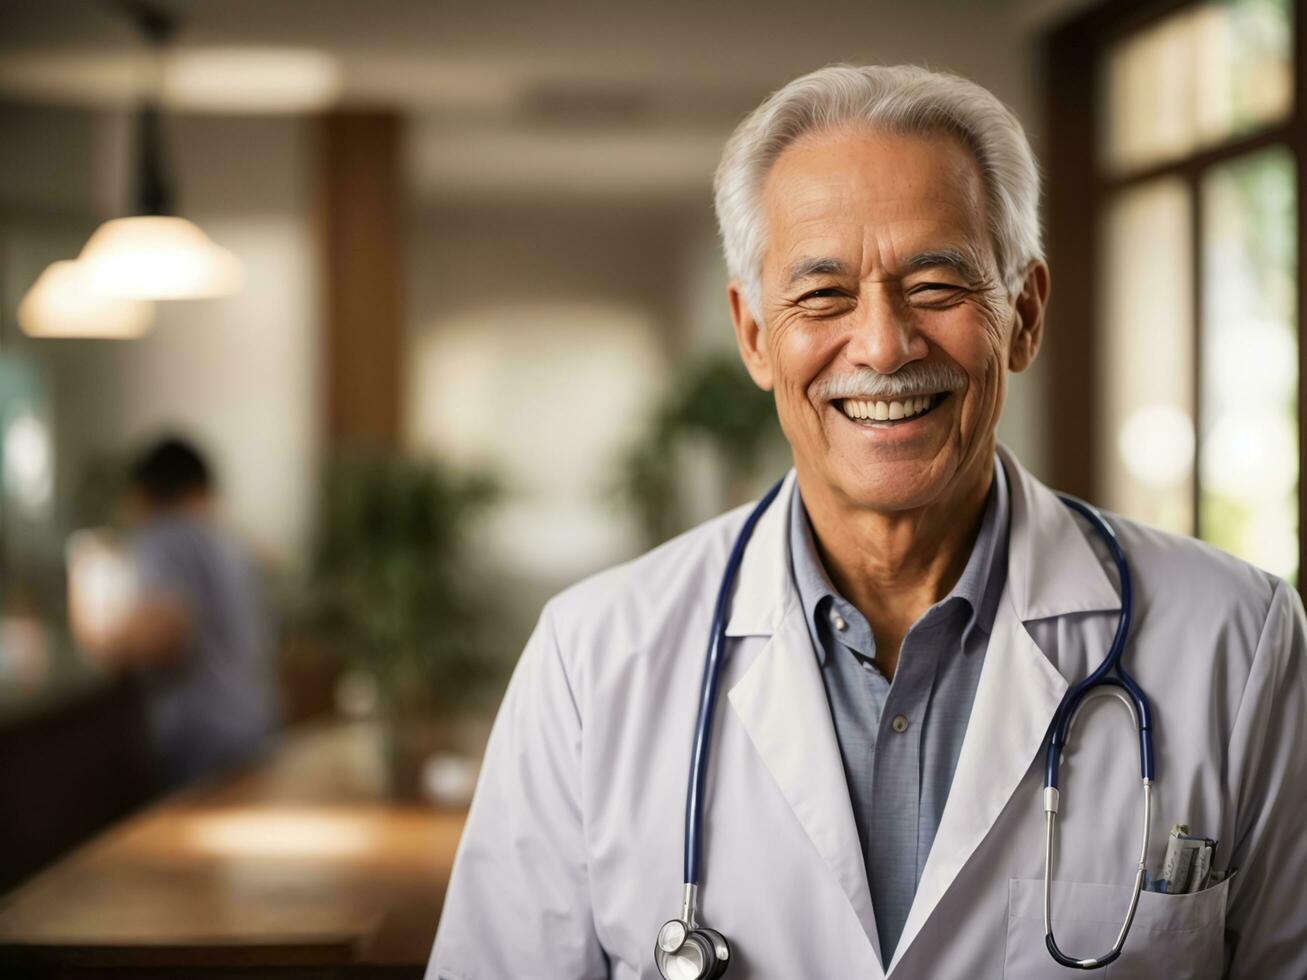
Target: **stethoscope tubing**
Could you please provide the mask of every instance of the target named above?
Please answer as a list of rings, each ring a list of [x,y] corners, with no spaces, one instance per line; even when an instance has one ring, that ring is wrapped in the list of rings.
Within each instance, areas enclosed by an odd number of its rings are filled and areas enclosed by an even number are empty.
[[[701,832],[708,763],[727,624],[726,612],[745,548],[760,518],[777,496],[784,482],[783,477],[767,491],[746,519],[730,553],[715,602],[713,621],[701,684],[699,709],[692,749],[691,777],[688,784],[685,822],[684,882],[686,886],[697,886],[700,881],[702,841]]]
[[[1050,727],[1050,734],[1045,760],[1045,788],[1058,789],[1061,756],[1067,740],[1072,717],[1091,689],[1102,685],[1111,685],[1121,688],[1133,703],[1137,715],[1141,778],[1150,781],[1154,779],[1154,756],[1152,740],[1152,716],[1146,695],[1121,662],[1133,620],[1133,583],[1127,560],[1115,531],[1096,508],[1068,495],[1058,495],[1063,504],[1087,519],[1107,546],[1118,572],[1121,606],[1117,627],[1108,654],[1096,669],[1068,690],[1060,703]]]
[[[1115,961],[1120,955],[1134,919],[1146,874],[1146,861],[1150,838],[1152,786],[1154,775],[1151,714],[1145,694],[1121,663],[1133,620],[1133,582],[1124,551],[1114,530],[1095,508],[1073,497],[1058,495],[1064,505],[1087,519],[1107,546],[1118,571],[1121,602],[1118,624],[1109,651],[1098,668],[1065,692],[1051,723],[1045,762],[1045,785],[1043,796],[1046,835],[1043,892],[1043,913],[1046,947],[1052,958],[1064,967],[1085,970],[1099,969]],[[1129,903],[1115,941],[1108,952],[1092,957],[1073,957],[1062,951],[1055,940],[1052,917],[1052,876],[1056,823],[1061,801],[1059,771],[1062,754],[1069,740],[1072,726],[1081,709],[1090,698],[1102,695],[1114,695],[1128,709],[1138,740],[1143,801],[1140,849]]]

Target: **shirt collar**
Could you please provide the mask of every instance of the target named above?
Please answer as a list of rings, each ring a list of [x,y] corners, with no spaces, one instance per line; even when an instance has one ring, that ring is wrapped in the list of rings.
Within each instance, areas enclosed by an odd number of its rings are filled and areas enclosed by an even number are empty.
[[[1003,586],[1007,565],[1009,519],[1009,492],[1003,466],[996,456],[992,481],[980,529],[963,572],[949,594],[936,605],[941,605],[957,598],[966,602],[971,612],[961,635],[964,649],[974,627],[988,634],[992,628]],[[819,636],[816,625],[819,604],[828,597],[837,602],[848,603],[832,583],[818,553],[808,516],[796,483],[791,499],[788,534],[792,574],[811,634],[815,638]],[[819,661],[825,664],[826,652],[822,643],[814,642]]]

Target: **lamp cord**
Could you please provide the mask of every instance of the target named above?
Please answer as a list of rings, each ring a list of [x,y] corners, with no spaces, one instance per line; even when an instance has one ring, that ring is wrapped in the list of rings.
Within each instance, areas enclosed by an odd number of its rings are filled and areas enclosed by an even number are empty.
[[[134,213],[138,215],[168,215],[174,213],[174,193],[167,169],[162,132],[163,60],[167,48],[177,33],[179,22],[173,13],[159,4],[142,0],[114,0],[114,4],[131,20],[151,50],[154,75],[150,88],[137,114],[136,137],[138,160],[133,197]]]

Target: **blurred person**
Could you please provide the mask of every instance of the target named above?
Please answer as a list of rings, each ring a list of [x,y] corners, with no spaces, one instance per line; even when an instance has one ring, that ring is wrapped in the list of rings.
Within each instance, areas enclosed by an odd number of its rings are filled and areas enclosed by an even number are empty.
[[[435,978],[864,978],[1051,977],[1108,965],[1112,977],[1307,977],[1307,834],[1307,643],[1302,602],[1286,582],[1192,539],[1173,536],[1056,496],[995,439],[1009,374],[1027,369],[1041,345],[1050,279],[1039,236],[1039,172],[1021,124],[989,91],[958,77],[911,67],[832,67],[795,80],[765,101],[731,136],[714,182],[738,349],[756,384],[772,392],[795,467],[762,501],[708,522],[636,560],[582,582],[548,602],[501,705],[457,856],[427,976]]]
[[[167,437],[146,448],[131,466],[124,505],[131,532],[129,562],[133,587],[119,598],[114,614],[98,622],[74,614],[74,629],[83,645],[108,664],[139,670],[145,679],[160,788],[172,789],[208,772],[248,759],[264,749],[277,719],[273,682],[271,630],[256,573],[234,538],[217,520],[211,469],[197,448],[183,439]]]

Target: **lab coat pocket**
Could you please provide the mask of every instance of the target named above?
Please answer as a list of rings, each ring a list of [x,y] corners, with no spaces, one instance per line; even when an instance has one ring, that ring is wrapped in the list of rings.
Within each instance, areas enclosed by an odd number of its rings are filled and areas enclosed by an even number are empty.
[[[1223,940],[1228,880],[1197,893],[1178,895],[1142,892],[1134,920],[1119,958],[1096,975],[1114,980],[1200,980],[1220,977],[1223,970]],[[1054,880],[1052,888],[1052,925],[1060,949],[1069,956],[1092,957],[1108,952],[1115,940],[1129,904],[1130,887]],[[1043,934],[1043,879],[1010,879],[1004,978],[1008,980],[1041,980],[1045,978],[1086,977],[1086,972],[1062,967],[1050,957]]]

